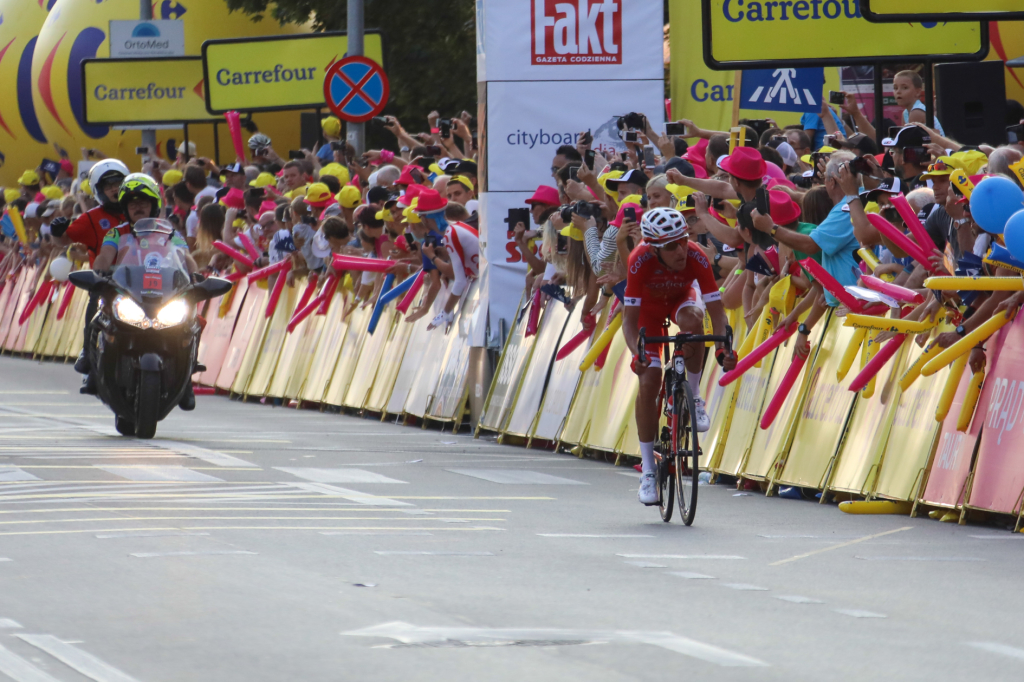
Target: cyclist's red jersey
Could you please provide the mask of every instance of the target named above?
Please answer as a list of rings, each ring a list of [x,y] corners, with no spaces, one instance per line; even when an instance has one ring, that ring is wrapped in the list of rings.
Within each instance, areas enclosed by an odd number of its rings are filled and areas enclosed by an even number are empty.
[[[646,243],[637,246],[630,255],[624,301],[625,306],[640,306],[646,301],[647,307],[670,308],[672,303],[686,298],[694,282],[698,284],[704,302],[721,300],[721,296],[712,270],[712,266],[704,251],[692,242],[687,242],[688,254],[686,265],[682,271],[671,270],[661,263],[654,248]]]
[[[99,252],[107,232],[116,228],[121,235],[129,230],[122,215],[115,215],[100,205],[82,214],[70,224],[65,234],[72,243],[82,243],[89,251],[90,267]],[[117,228],[123,224],[123,229]]]

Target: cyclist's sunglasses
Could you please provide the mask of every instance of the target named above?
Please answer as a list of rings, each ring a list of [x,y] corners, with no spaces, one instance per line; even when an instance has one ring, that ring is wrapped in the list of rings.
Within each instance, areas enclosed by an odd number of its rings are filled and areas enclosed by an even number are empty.
[[[685,246],[688,238],[684,237],[684,238],[669,243],[662,246],[658,247],[660,251],[672,252],[676,250],[681,247]]]

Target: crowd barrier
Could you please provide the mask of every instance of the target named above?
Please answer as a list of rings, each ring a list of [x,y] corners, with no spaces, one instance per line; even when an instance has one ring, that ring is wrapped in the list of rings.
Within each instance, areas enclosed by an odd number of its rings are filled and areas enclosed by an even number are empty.
[[[770,494],[785,485],[822,493],[821,498],[874,499],[927,506],[962,524],[971,509],[1014,515],[1019,529],[1024,499],[1024,314],[987,341],[988,369],[973,418],[960,414],[974,377],[963,371],[944,419],[935,419],[951,367],[902,386],[901,378],[924,352],[912,334],[864,392],[848,390],[859,369],[857,360],[845,373],[839,370],[850,345],[864,339],[858,363],[862,368],[877,347],[875,330],[862,334],[831,313],[813,327],[810,355],[789,396],[767,429],[759,424],[790,365],[793,347],[788,341],[737,380],[720,387],[721,371],[710,352],[701,385],[713,423],[703,437],[701,466],[713,474],[752,482]],[[318,311],[287,330],[308,281],[301,279],[286,289],[272,315],[267,317],[268,282],[247,283],[243,277],[228,295],[209,303],[199,357],[206,369],[194,380],[242,398],[267,398],[298,406],[305,404],[444,425],[456,430],[469,423],[470,325],[478,311],[479,291],[475,284],[465,292],[450,330],[426,330],[432,314],[408,324],[394,300],[384,308],[373,334],[368,328],[373,308],[354,304],[350,287],[340,286]],[[491,432],[502,442],[558,448],[622,463],[640,453],[632,410],[637,389],[623,335],[616,332],[603,357],[581,371],[591,344],[612,320],[611,301],[604,307],[591,339],[557,360],[558,349],[583,330],[580,313],[555,300],[546,301],[533,329],[530,325],[532,297],[523,293],[519,315],[501,351],[474,432]],[[26,317],[25,311],[47,276],[48,264],[23,264],[5,276],[0,294],[0,347],[4,352],[67,361],[81,349],[87,294],[64,283]],[[738,348],[747,337],[741,311],[729,310]],[[932,338],[950,327],[941,325],[930,332]]]

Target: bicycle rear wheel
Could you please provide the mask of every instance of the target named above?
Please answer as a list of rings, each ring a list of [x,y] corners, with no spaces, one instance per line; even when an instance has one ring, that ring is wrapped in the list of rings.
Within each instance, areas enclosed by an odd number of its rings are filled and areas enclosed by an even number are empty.
[[[681,519],[685,525],[689,526],[693,523],[697,504],[699,471],[699,448],[695,416],[695,401],[689,384],[684,381],[677,393],[674,406],[675,414],[675,426],[673,436],[676,465],[676,483],[678,502]]]

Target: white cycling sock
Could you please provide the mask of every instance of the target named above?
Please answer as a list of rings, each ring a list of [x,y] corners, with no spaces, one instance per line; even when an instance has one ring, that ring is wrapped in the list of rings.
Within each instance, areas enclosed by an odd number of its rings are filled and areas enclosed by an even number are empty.
[[[700,385],[702,374],[702,372],[695,373],[687,371],[687,379],[692,391],[694,398],[697,399],[701,397],[700,392]]]
[[[656,462],[654,454],[654,443],[653,442],[639,443],[642,461],[642,469],[643,473],[652,473],[656,471]]]

